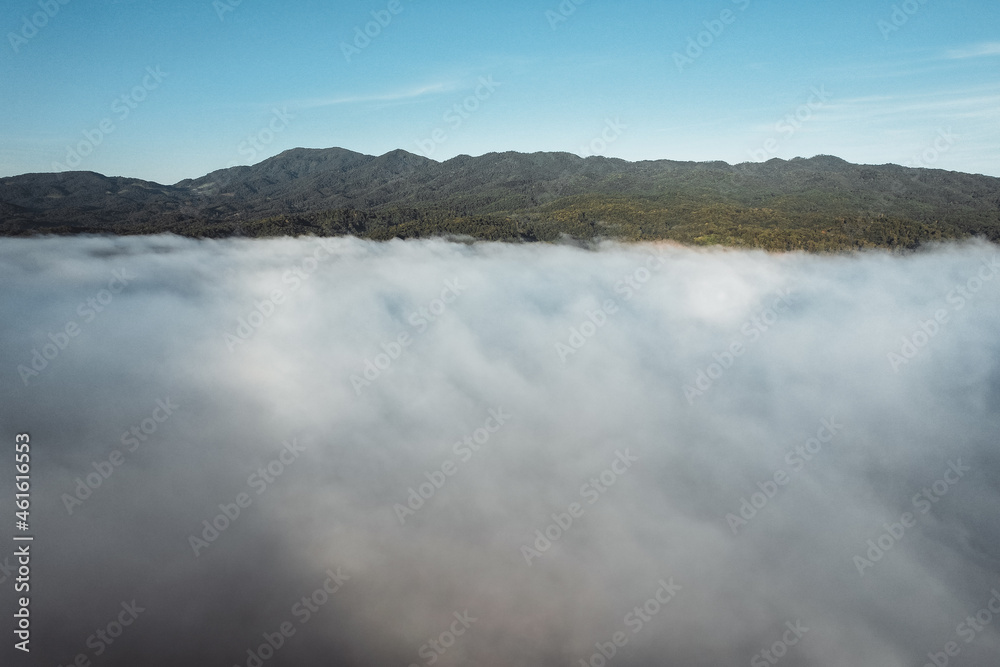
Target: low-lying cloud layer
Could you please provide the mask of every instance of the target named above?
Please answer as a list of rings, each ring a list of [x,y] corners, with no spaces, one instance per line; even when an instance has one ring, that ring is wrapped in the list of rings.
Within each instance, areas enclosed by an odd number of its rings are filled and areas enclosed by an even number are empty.
[[[11,508],[14,435],[30,431],[33,447],[32,665],[70,665],[81,654],[94,665],[637,665],[839,667],[997,664],[1000,657],[1000,449],[1000,269],[996,247],[971,243],[907,255],[816,256],[605,244],[596,250],[562,246],[332,240],[203,241],[149,237],[6,240],[0,246],[0,421],[5,449],[0,495]],[[11,626],[13,576],[5,571],[0,610]],[[4,521],[0,536],[9,546],[14,522]],[[3,652],[15,657],[9,629]]]

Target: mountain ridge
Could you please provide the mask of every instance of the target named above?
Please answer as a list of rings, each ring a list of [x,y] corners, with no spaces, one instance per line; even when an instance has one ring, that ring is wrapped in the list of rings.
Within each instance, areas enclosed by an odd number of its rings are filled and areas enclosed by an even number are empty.
[[[731,165],[722,161],[629,160],[558,152],[492,152],[479,156],[459,155],[440,162],[398,148],[376,157],[336,147],[323,149],[293,148],[253,165],[226,168],[170,185],[85,171],[29,174],[0,178],[0,235],[17,236],[45,233],[175,233],[193,236],[312,234],[352,234],[377,239],[441,234],[510,241],[554,240],[564,235],[582,239],[675,240],[687,243],[816,250],[852,247],[915,247],[929,241],[977,236],[1000,242],[1000,177],[892,165],[857,165],[831,155]]]

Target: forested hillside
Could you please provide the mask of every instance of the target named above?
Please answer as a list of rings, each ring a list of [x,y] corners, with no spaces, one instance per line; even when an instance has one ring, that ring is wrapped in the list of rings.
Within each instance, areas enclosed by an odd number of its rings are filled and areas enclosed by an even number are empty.
[[[567,153],[493,153],[477,157],[459,156],[441,163],[399,150],[378,157],[334,149],[294,149],[252,166],[230,168],[170,185],[82,172],[26,175],[0,179],[0,234],[9,235],[92,233],[139,234],[167,232],[198,237],[352,234],[363,238],[382,239],[453,235],[504,241],[554,241],[565,235],[578,239],[673,240],[687,244],[748,246],[777,250],[833,250],[868,247],[913,248],[929,241],[977,236],[1000,242],[1000,178],[890,165],[855,165],[831,156],[730,165],[721,162],[627,161],[600,157],[581,158]]]

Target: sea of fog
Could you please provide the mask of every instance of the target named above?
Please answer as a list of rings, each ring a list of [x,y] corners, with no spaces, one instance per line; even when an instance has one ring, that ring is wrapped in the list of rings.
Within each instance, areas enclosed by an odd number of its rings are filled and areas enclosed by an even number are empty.
[[[668,245],[516,245],[421,241],[374,243],[350,238],[204,241],[159,237],[0,240],[0,508],[0,603],[4,664],[132,666],[418,665],[858,667],[986,666],[1000,664],[1000,258],[996,246],[972,242],[901,254],[814,255],[689,249]],[[15,651],[14,441],[27,432],[31,442],[31,655]]]

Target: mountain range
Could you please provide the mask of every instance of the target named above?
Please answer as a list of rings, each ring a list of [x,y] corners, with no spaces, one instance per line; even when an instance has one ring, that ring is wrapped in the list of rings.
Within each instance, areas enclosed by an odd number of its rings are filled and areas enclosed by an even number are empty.
[[[170,185],[88,172],[36,173],[0,179],[0,234],[10,236],[87,233],[142,234],[167,232],[198,237],[353,234],[364,238],[383,239],[445,235],[507,241],[551,241],[567,237],[578,239],[671,240],[689,244],[749,246],[777,250],[830,250],[871,247],[913,248],[930,241],[976,236],[1000,242],[1000,178],[894,165],[858,165],[830,156],[729,165],[723,162],[629,161],[596,156],[584,158],[564,152],[491,153],[476,157],[461,155],[440,163],[399,149],[376,157],[338,148],[314,149],[294,148],[252,166],[231,167]]]

